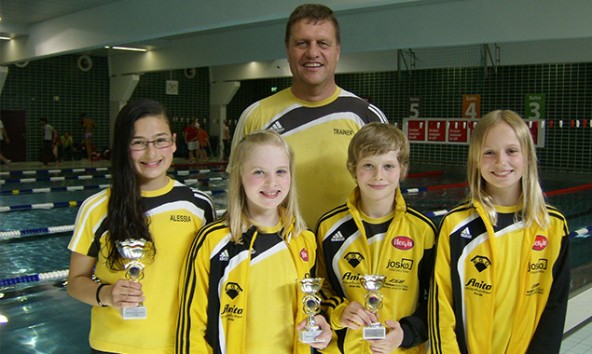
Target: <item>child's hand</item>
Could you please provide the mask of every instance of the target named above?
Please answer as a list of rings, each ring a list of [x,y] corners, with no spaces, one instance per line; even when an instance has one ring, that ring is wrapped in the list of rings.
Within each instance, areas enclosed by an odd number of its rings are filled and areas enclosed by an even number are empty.
[[[145,300],[142,289],[142,283],[121,279],[113,285],[107,287],[109,291],[104,292],[110,294],[105,304],[110,305],[116,308],[134,307]],[[100,299],[104,299],[105,295],[104,295]]]
[[[371,350],[373,354],[385,354],[390,353],[401,345],[404,337],[404,333],[401,327],[399,322],[391,320],[387,320],[385,324],[388,330],[387,335],[385,339],[377,340],[368,340],[371,344]]]

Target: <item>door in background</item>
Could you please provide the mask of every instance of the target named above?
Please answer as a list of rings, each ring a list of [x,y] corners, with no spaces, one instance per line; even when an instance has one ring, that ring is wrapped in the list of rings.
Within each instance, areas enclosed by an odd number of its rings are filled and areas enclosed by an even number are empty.
[[[9,139],[11,143],[7,144],[4,140],[2,143],[2,152],[5,157],[15,162],[21,161],[26,161],[26,111],[22,110],[0,110],[0,118],[2,121]]]

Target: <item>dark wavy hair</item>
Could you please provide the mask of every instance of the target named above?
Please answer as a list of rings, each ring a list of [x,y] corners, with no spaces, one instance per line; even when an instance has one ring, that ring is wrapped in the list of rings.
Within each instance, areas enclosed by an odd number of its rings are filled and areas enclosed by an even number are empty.
[[[134,165],[130,157],[130,151],[129,147],[131,140],[135,134],[134,127],[136,121],[147,116],[156,116],[165,119],[170,129],[170,122],[163,105],[158,102],[148,99],[137,99],[125,105],[119,113],[115,121],[111,165],[111,192],[108,205],[108,212],[106,220],[109,232],[107,263],[108,268],[114,270],[120,270],[124,268],[123,259],[119,254],[116,246],[118,241],[122,241],[129,238],[147,240],[151,246],[147,255],[149,259],[153,259],[155,252],[153,239],[149,231],[149,220],[145,213],[142,202],[140,186]]]

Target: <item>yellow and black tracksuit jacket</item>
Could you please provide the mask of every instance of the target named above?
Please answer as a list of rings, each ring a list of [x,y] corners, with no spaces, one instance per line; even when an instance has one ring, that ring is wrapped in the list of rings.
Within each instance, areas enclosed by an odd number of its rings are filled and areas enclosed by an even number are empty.
[[[341,314],[352,300],[364,305],[365,290],[360,283],[360,276],[366,274],[381,274],[386,276],[385,283],[380,291],[384,296],[382,309],[378,311],[379,320],[383,323],[387,320],[399,321],[404,331],[403,345],[393,353],[424,353],[427,336],[427,303],[429,283],[433,266],[433,257],[436,229],[432,221],[417,211],[407,206],[399,188],[396,192],[394,217],[370,220],[358,209],[359,189],[355,188],[346,203],[325,214],[320,220],[317,226],[317,241],[319,245],[318,266],[318,276],[327,278],[322,293],[324,300],[323,305],[336,336],[322,353],[371,353],[369,343],[362,338],[362,330],[352,330],[341,327],[339,320]]]
[[[482,205],[475,200],[456,207],[442,219],[439,235],[433,283],[430,295],[429,314],[431,352],[440,354],[459,353],[558,353],[561,343],[569,290],[568,227],[564,216],[554,208],[548,207],[551,223],[547,230],[534,225],[526,227],[523,221],[515,220],[518,207],[497,206],[498,221],[496,226],[492,226]]]
[[[273,302],[276,307],[292,309],[293,316],[290,320],[294,325],[291,338],[278,338],[285,346],[277,349],[277,353],[310,353],[310,347],[298,341],[298,335],[295,326],[306,318],[302,306],[302,295],[297,284],[297,280],[314,275],[316,244],[313,233],[307,230],[295,237],[288,229],[286,238],[282,239],[277,236],[263,233],[253,226],[243,234],[243,244],[234,243],[224,219],[203,227],[189,252],[185,270],[182,275],[180,291],[181,307],[178,321],[176,353],[205,353],[238,354],[248,352],[260,352],[255,348],[247,348],[249,314],[251,310],[247,305],[256,301],[259,308],[265,308],[266,302]],[[292,263],[295,277],[289,286],[294,295],[286,298],[269,298],[251,299],[248,290],[264,281],[268,282],[282,276],[274,274],[275,269],[271,269],[265,274],[259,273],[262,278],[253,278],[251,268],[262,257],[284,257],[289,253]],[[275,317],[273,313],[264,313],[261,323],[252,325],[259,326],[257,330],[283,325],[288,319]],[[275,254],[272,249],[274,245],[281,242],[285,244],[289,252]],[[261,317],[262,313],[252,314]],[[260,243],[264,238],[266,242]]]

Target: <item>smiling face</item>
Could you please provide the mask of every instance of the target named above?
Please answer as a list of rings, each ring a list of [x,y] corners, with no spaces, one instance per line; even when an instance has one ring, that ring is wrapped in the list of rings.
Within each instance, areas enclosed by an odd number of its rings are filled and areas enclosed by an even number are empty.
[[[173,155],[176,150],[175,135],[171,133],[170,128],[165,118],[158,116],[149,116],[138,119],[134,124],[134,134],[130,143],[130,146],[139,141],[152,141],[160,139],[173,139],[172,145],[159,149],[155,147],[154,143],[149,143],[145,149],[137,151],[130,149],[129,153],[142,190],[154,190],[164,187],[168,181],[166,173],[170,166],[173,160]]]
[[[379,217],[391,212],[394,207],[396,189],[398,188],[402,170],[398,160],[399,150],[393,151],[392,150],[387,153],[365,157],[359,160],[356,169],[356,178],[360,191],[362,207],[367,214],[372,210],[374,214],[377,212],[383,215],[369,215],[375,217]]]
[[[305,19],[294,23],[291,29],[290,37],[287,43],[287,55],[293,78],[292,92],[299,98],[314,101],[325,99],[333,93],[336,87],[334,76],[340,53],[340,46],[337,40],[334,24],[328,20],[316,21]]]
[[[268,144],[265,144],[254,147],[243,163],[241,171],[241,180],[246,195],[248,208],[250,217],[262,225],[269,224],[275,225],[273,221],[277,222],[278,208],[287,197],[290,189],[291,178],[289,157],[283,148],[275,145]]]
[[[501,122],[492,127],[486,135],[483,144],[482,152],[479,165],[481,174],[486,183],[485,188],[488,194],[493,198],[494,204],[501,205],[513,205],[517,203],[521,192],[521,180],[523,176],[525,167],[525,159],[520,142],[511,126],[505,122]]]

